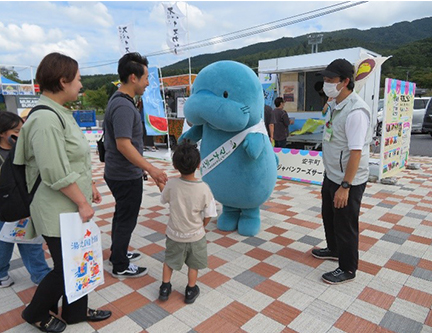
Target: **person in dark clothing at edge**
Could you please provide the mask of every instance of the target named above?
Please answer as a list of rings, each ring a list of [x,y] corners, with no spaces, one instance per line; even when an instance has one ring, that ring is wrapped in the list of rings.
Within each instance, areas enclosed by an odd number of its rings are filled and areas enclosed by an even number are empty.
[[[283,108],[285,104],[283,98],[277,97],[274,102],[276,107],[273,111],[273,115],[274,129],[273,138],[275,142],[275,147],[284,148],[286,147],[287,138],[289,134],[289,125],[294,123],[293,120],[290,120],[288,114]]]

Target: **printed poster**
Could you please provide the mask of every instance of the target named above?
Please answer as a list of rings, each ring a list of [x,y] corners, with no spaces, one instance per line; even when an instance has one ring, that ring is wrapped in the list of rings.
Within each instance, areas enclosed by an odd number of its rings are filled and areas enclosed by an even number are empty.
[[[407,165],[408,161],[411,133],[411,129],[415,92],[416,84],[411,82],[398,80],[394,79],[386,78],[382,130],[380,160],[380,179],[394,176]]]
[[[269,106],[273,109],[275,107],[274,104],[274,100],[277,96],[276,93],[276,89],[277,75],[275,74],[264,74],[260,73],[259,78],[263,88],[263,92],[264,96],[265,104]]]

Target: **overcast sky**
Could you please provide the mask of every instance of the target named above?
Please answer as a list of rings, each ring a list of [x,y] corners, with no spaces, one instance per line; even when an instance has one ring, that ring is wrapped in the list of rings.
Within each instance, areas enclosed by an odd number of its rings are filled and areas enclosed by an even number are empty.
[[[148,54],[167,49],[166,38],[167,29],[162,2],[150,1],[83,1],[61,2],[33,1],[29,2],[11,1],[0,1],[0,65],[10,65],[37,66],[44,55],[56,51],[69,55],[79,62],[82,75],[112,73],[116,73],[116,65],[93,67],[102,63],[115,62],[121,57],[117,28],[119,25],[134,24],[136,49],[139,53]],[[400,21],[409,21],[432,16],[432,1],[372,1],[337,12],[248,37],[192,50],[189,55],[214,53],[230,49],[236,49],[259,42],[274,40],[283,37],[295,37],[313,32],[325,32],[351,28],[365,30],[374,27],[388,26]],[[312,11],[342,2],[288,1],[190,1],[177,3],[188,17],[189,42],[195,42]],[[173,54],[149,57],[150,66],[165,66],[187,58],[188,53],[177,56]],[[22,79],[29,79],[29,70],[22,70],[17,67]]]

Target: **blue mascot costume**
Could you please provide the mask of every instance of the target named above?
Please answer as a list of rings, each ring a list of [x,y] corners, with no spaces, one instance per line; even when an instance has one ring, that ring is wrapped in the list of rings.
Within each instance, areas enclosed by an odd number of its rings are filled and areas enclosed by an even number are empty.
[[[183,134],[180,140],[187,138],[196,142],[202,140],[200,149],[201,157],[201,172],[203,180],[210,186],[216,200],[223,204],[223,211],[217,222],[218,229],[225,231],[238,230],[239,234],[246,236],[254,236],[260,231],[260,207],[270,196],[276,183],[277,173],[277,159],[272,147],[263,122],[264,100],[262,87],[255,73],[248,67],[240,63],[232,61],[221,61],[212,64],[201,70],[194,82],[191,95],[185,103],[184,110],[186,119],[194,125],[187,132]]]

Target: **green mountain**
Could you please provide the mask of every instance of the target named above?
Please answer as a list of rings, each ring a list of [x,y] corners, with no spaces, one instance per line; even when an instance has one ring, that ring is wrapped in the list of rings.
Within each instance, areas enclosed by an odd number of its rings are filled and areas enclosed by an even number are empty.
[[[417,85],[426,88],[432,88],[432,16],[410,22],[400,22],[387,27],[375,28],[365,30],[349,29],[323,33],[323,43],[319,45],[319,52],[355,47],[362,47],[386,56],[392,55],[393,57],[384,63],[382,70],[383,76],[406,79],[407,75],[410,81],[417,82]],[[259,43],[238,49],[211,54],[205,54],[197,56],[191,58],[192,73],[197,73],[204,67],[213,62],[223,60],[233,60],[241,62],[257,70],[259,60],[310,53],[311,49],[307,42],[307,34],[294,38],[284,37],[275,41]],[[188,59],[186,59],[162,68],[163,75],[168,76],[188,73]]]

